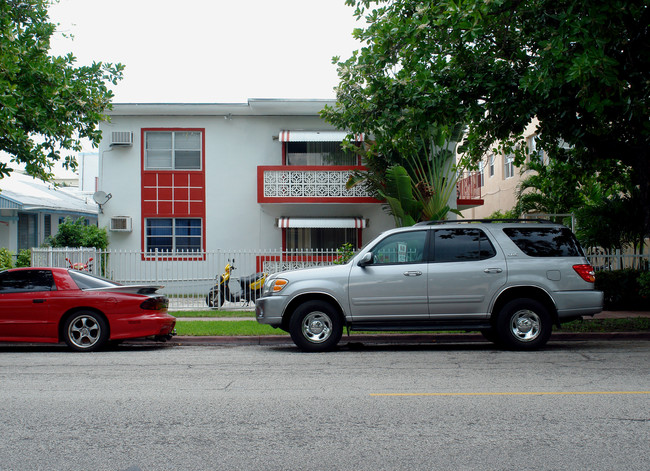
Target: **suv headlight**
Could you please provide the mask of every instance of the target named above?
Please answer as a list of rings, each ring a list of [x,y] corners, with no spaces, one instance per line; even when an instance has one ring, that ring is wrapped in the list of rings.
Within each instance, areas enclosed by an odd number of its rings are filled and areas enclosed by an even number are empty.
[[[277,278],[270,280],[265,284],[263,292],[263,296],[271,295],[279,292],[283,290],[287,285],[289,283],[288,280],[281,278]]]

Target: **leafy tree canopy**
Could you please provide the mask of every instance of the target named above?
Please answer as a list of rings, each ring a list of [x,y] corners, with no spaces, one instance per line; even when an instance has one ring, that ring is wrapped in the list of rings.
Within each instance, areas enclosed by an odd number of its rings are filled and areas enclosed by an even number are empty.
[[[57,234],[51,237],[48,241],[47,245],[54,247],[92,247],[102,249],[108,248],[108,237],[106,228],[99,228],[93,225],[86,225],[83,218],[79,218],[74,221],[67,216],[65,221],[59,225]]]
[[[105,118],[104,111],[109,108],[113,93],[107,88],[109,83],[115,85],[122,77],[123,65],[97,62],[89,66],[75,67],[76,58],[70,54],[64,57],[49,56],[50,40],[57,26],[49,22],[47,9],[52,0],[0,0],[0,150],[10,154],[12,163],[25,164],[27,173],[45,180],[50,178],[53,163],[62,159],[61,150],[82,151],[81,139],[87,138],[96,146],[102,137],[96,125]],[[13,169],[6,163],[0,163],[0,179],[9,174]],[[63,157],[64,166],[73,168],[77,165],[73,156]]]
[[[585,166],[617,161],[633,169],[634,182],[640,187],[646,228],[650,227],[650,107],[650,8],[647,0],[442,0],[434,2],[410,0],[348,0],[358,18],[365,18],[368,25],[353,32],[364,46],[347,60],[338,63],[340,82],[337,92],[337,107],[324,113],[333,123],[357,132],[371,132],[395,137],[416,136],[428,126],[450,123],[467,124],[464,151],[476,161],[499,142],[509,150],[517,150],[517,164],[522,163],[524,154],[521,134],[535,116],[539,121],[540,146],[554,159],[576,161]]]

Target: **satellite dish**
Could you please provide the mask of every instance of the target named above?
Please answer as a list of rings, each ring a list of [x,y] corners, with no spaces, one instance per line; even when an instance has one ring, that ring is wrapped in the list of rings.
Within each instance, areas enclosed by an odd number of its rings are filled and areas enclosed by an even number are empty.
[[[112,194],[106,194],[106,193],[102,191],[98,191],[93,194],[93,200],[100,206],[105,204],[112,198]]]
[[[93,194],[93,199],[99,207],[99,212],[103,214],[103,211],[102,206],[108,202],[112,197],[112,194],[108,193],[108,194],[102,191],[98,191]]]

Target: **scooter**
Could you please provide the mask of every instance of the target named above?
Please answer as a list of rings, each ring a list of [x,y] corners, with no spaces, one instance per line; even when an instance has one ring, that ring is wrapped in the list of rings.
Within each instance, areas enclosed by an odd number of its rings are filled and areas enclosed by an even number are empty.
[[[234,264],[235,260],[228,260],[223,273],[218,276],[218,280],[214,287],[210,290],[206,297],[206,304],[210,307],[221,307],[225,301],[234,302],[245,301],[248,303],[255,302],[258,297],[261,297],[262,291],[267,275],[266,273],[259,272],[252,275],[240,278],[238,281],[239,286],[234,290],[230,288],[231,274],[236,268]]]

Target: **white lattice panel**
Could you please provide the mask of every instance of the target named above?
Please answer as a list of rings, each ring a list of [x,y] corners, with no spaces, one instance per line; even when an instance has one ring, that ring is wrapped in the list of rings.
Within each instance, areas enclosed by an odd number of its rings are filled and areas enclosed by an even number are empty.
[[[331,197],[369,197],[368,192],[360,185],[348,190],[345,186],[351,174],[349,170],[339,171],[288,171],[266,170],[264,174],[264,197],[306,198]]]

